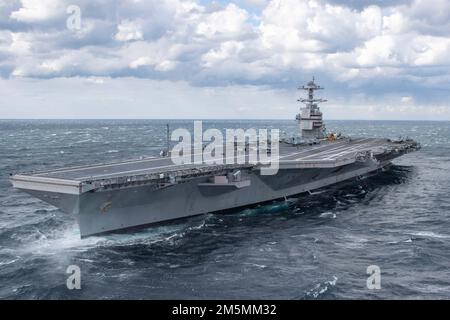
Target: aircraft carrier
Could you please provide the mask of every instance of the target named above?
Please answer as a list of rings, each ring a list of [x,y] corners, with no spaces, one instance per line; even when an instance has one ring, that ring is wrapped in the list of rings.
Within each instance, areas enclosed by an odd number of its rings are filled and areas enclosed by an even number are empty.
[[[307,98],[298,100],[304,104],[296,118],[299,126],[299,137],[283,138],[279,143],[278,172],[273,175],[262,175],[264,165],[246,162],[242,164],[173,164],[168,148],[160,157],[152,157],[113,163],[107,163],[65,168],[50,171],[12,174],[10,178],[13,186],[59,208],[66,213],[76,215],[82,237],[129,229],[200,214],[216,212],[284,198],[378,171],[389,165],[392,159],[420,148],[418,143],[410,139],[391,140],[387,139],[350,137],[326,132],[319,103],[327,101],[314,98],[314,91],[324,89],[313,80],[298,89],[307,90]]]

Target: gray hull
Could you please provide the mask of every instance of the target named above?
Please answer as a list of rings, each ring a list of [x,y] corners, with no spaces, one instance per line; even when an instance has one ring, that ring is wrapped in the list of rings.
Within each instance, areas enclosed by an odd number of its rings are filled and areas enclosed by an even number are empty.
[[[261,176],[257,170],[250,173],[248,186],[238,188],[234,186],[211,187],[207,185],[207,178],[194,179],[187,182],[157,189],[152,186],[131,187],[117,190],[88,192],[80,195],[59,194],[37,191],[24,190],[39,198],[56,206],[69,213],[77,215],[81,236],[83,237],[125,229],[217,211],[260,203],[301,193],[326,186],[375,171],[388,164],[368,161],[367,163],[353,164],[336,168],[316,169],[284,169],[272,176]]]

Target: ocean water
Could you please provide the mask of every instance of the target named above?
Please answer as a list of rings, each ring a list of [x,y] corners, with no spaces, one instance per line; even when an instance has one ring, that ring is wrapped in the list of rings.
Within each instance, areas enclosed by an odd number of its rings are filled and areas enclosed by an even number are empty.
[[[0,120],[0,299],[133,299],[266,299],[395,299],[450,298],[450,122],[436,122],[327,121],[329,129],[355,136],[411,137],[422,143],[422,149],[396,160],[391,168],[377,175],[332,186],[311,194],[292,197],[288,203],[280,202],[223,214],[207,214],[131,233],[80,239],[75,218],[22,192],[13,189],[7,179],[10,173],[138,157],[144,155],[156,155],[165,144],[165,120]],[[230,121],[204,121],[204,127],[229,128],[279,128],[287,132],[295,131],[295,121]],[[67,290],[68,265],[78,265],[81,270],[81,290]],[[375,264],[381,269],[381,290],[367,289],[367,268]],[[192,121],[170,121],[171,128],[192,127]]]

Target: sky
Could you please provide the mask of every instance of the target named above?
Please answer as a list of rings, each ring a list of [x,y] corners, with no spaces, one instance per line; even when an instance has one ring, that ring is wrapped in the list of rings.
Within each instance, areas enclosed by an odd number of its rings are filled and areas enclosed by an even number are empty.
[[[450,0],[438,0],[172,0],[0,0],[0,118],[70,118],[106,118],[269,119],[294,119],[300,105],[297,99],[305,93],[296,89],[313,77],[326,89],[318,94],[329,101],[321,106],[325,119],[431,120],[450,120]]]

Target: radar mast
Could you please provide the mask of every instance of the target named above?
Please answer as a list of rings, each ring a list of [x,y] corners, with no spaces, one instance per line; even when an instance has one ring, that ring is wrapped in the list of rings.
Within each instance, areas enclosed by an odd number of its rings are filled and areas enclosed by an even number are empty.
[[[326,134],[325,126],[322,117],[322,113],[318,105],[323,102],[328,101],[324,99],[316,99],[314,96],[314,92],[317,90],[323,90],[324,88],[319,85],[315,84],[315,78],[313,77],[312,81],[310,81],[305,85],[298,88],[299,90],[303,90],[307,91],[307,99],[302,98],[297,101],[304,103],[306,105],[300,109],[300,113],[296,117],[297,122],[298,120],[300,132],[303,139],[321,139],[325,138]]]

